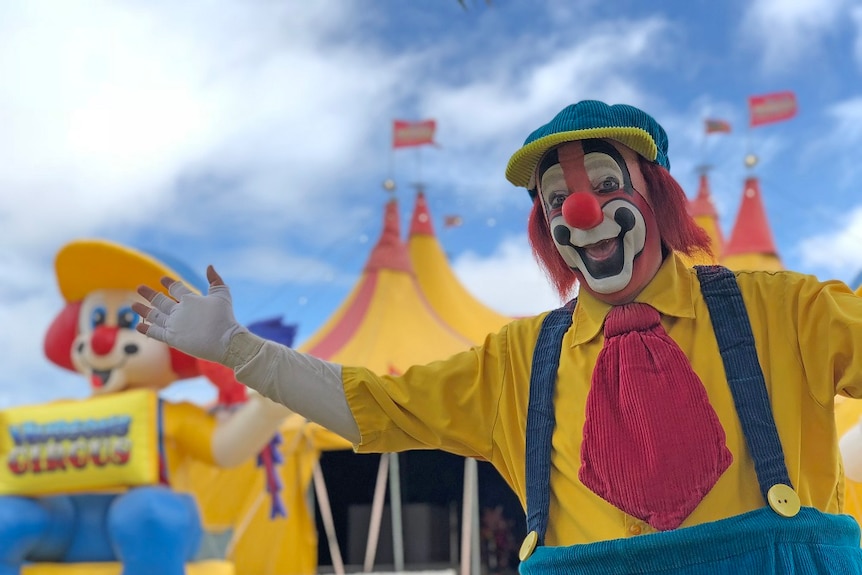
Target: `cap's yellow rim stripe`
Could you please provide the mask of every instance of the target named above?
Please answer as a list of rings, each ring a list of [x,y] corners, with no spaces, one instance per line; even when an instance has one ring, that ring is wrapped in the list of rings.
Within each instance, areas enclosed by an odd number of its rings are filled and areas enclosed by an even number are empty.
[[[560,132],[548,135],[531,142],[520,149],[512,156],[506,170],[506,178],[515,185],[521,187],[528,187],[538,164],[544,154],[553,147],[565,142],[598,138],[607,138],[616,140],[632,149],[650,161],[654,162],[658,154],[658,149],[651,135],[645,129],[633,127],[600,127]]]

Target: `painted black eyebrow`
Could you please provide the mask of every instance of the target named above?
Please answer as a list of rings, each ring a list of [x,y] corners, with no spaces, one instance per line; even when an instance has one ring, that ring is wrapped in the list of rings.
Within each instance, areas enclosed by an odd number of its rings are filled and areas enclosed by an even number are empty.
[[[620,168],[623,176],[623,187],[628,190],[632,190],[631,178],[627,167],[627,163],[618,150],[611,144],[606,141],[599,139],[590,139],[581,141],[585,155],[589,153],[603,153],[613,158]]]
[[[538,181],[540,181],[544,173],[551,167],[559,163],[557,148],[553,148],[546,153],[542,158],[539,166],[538,173]]]

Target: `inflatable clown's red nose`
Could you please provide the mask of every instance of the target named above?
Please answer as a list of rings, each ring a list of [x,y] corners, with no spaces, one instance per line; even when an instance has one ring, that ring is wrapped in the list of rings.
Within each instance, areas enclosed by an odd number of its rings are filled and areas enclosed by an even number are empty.
[[[570,195],[564,202],[562,208],[562,214],[567,224],[572,227],[586,230],[591,229],[599,225],[604,220],[604,215],[598,202],[594,195],[584,192],[577,192]]]

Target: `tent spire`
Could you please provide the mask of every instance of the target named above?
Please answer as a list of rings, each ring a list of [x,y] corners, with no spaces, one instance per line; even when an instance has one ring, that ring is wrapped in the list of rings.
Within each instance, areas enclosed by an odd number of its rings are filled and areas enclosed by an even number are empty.
[[[743,197],[731,235],[721,256],[721,263],[732,270],[755,269],[770,271],[777,271],[783,269],[772,235],[764,207],[758,177],[750,176],[745,179]]]
[[[710,246],[714,255],[720,258],[724,245],[724,240],[719,223],[718,214],[712,199],[708,175],[709,166],[703,166],[700,170],[698,191],[696,197],[689,201],[688,209],[690,214],[697,223],[706,231],[710,238]]]
[[[434,230],[427,203],[424,192],[421,190],[417,192],[415,205],[412,217],[409,236],[422,235],[434,236]]]
[[[743,196],[735,224],[723,255],[726,256],[752,253],[777,256],[777,252],[763,203],[758,178],[750,175],[745,181]]]
[[[481,343],[488,334],[496,331],[512,319],[489,308],[478,300],[467,290],[454,273],[443,249],[433,231],[429,209],[423,192],[420,190],[416,195],[411,228],[407,245],[418,283],[425,297],[436,314],[451,328],[475,345]]]
[[[407,248],[400,236],[400,223],[397,200],[393,198],[386,203],[384,215],[384,226],[380,238],[371,253],[364,269],[365,272],[387,269],[401,271],[412,274],[413,270]]]

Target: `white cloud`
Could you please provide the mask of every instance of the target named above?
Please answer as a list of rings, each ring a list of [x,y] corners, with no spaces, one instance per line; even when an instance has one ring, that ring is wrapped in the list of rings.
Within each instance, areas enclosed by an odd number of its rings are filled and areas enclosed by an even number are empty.
[[[804,239],[799,243],[798,248],[803,266],[823,270],[823,277],[841,277],[850,282],[862,268],[862,215],[862,207],[856,207],[841,217],[840,221],[836,221],[834,229],[818,235]]]
[[[264,216],[278,212],[281,223],[294,217],[315,187],[347,176],[329,168],[333,158],[361,158],[367,153],[362,145],[378,127],[379,116],[391,103],[386,97],[400,70],[398,57],[383,62],[373,48],[342,32],[345,22],[362,18],[347,5],[334,4],[227,3],[214,10],[208,2],[117,3],[95,0],[82,5],[47,2],[5,3],[0,10],[0,52],[13,56],[0,59],[0,120],[5,134],[0,143],[0,182],[7,191],[0,200],[0,214],[15,212],[16,218],[2,227],[0,238],[21,245],[56,246],[62,239],[95,228],[146,223],[156,217],[169,227],[176,202],[191,201],[201,208],[200,197],[173,198],[177,183],[201,173],[230,180],[235,188],[230,201],[210,202],[212,208]],[[262,226],[273,218],[260,217]]]
[[[501,313],[512,316],[525,316],[553,309],[561,304],[560,299],[534,258],[527,237],[524,235],[505,238],[492,254],[482,257],[472,252],[466,252],[455,258],[452,264],[453,270],[464,285],[480,302]]]
[[[50,263],[58,249],[72,238],[96,236],[151,245],[169,237],[163,251],[173,251],[191,265],[199,265],[178,238],[190,237],[203,245],[211,235],[248,253],[248,245],[289,229],[310,237],[336,202],[347,216],[363,212],[343,201],[363,191],[342,184],[373,170],[371,140],[386,137],[383,118],[393,106],[391,86],[406,79],[401,56],[380,54],[374,42],[362,38],[365,16],[358,5],[339,2],[289,3],[225,2],[215,10],[210,2],[117,2],[97,0],[71,4],[36,0],[0,3],[0,125],[4,126],[0,143],[0,261],[0,318],[8,328],[0,336],[0,349],[4,349],[4,382],[39,381],[25,391],[47,397],[66,396],[68,374],[58,372],[40,353],[47,324],[62,307]],[[254,263],[262,266],[258,281],[279,281],[287,271],[280,263],[303,265],[299,279],[329,273],[313,256],[283,262],[277,253],[261,250]],[[3,388],[0,403],[21,395]],[[87,392],[86,381],[75,393]]]
[[[857,187],[858,178],[862,175],[862,167],[856,154],[847,154],[848,150],[858,150],[862,143],[862,96],[833,103],[822,111],[827,121],[823,123],[825,130],[821,135],[807,144],[802,158],[808,165],[824,164],[833,166],[829,176],[842,187]]]
[[[842,146],[859,144],[862,143],[862,96],[855,98],[839,102],[835,104],[826,110],[826,115],[834,121],[833,130],[831,137],[834,141],[839,142]]]
[[[521,146],[526,135],[550,119],[565,106],[581,99],[595,99],[641,105],[647,100],[634,74],[657,65],[656,53],[664,51],[668,41],[669,23],[657,17],[635,23],[626,21],[594,22],[582,32],[574,42],[568,34],[549,34],[547,38],[505,39],[505,49],[488,50],[487,57],[478,62],[467,62],[470,81],[455,85],[441,80],[423,92],[421,108],[441,120],[439,137],[443,148],[439,154],[430,154],[430,168],[451,181],[452,189],[471,196],[471,201],[494,203],[505,197],[512,202],[522,202],[522,196],[514,193],[502,175],[509,155]],[[560,30],[566,29],[571,23],[558,22]],[[627,33],[620,36],[619,29],[626,29]]]
[[[834,28],[841,24],[848,6],[852,6],[854,0],[755,0],[749,3],[743,21],[741,31],[746,42],[762,52],[761,60],[766,70],[777,71],[792,70],[801,59],[813,56],[820,57],[825,56],[825,49],[821,44],[825,37],[834,32]]]
[[[283,285],[288,283],[303,285],[328,284],[337,280],[346,281],[341,271],[326,261],[295,254],[291,254],[272,246],[256,246],[231,252],[225,260],[224,270],[234,280],[254,280],[267,285]]]

